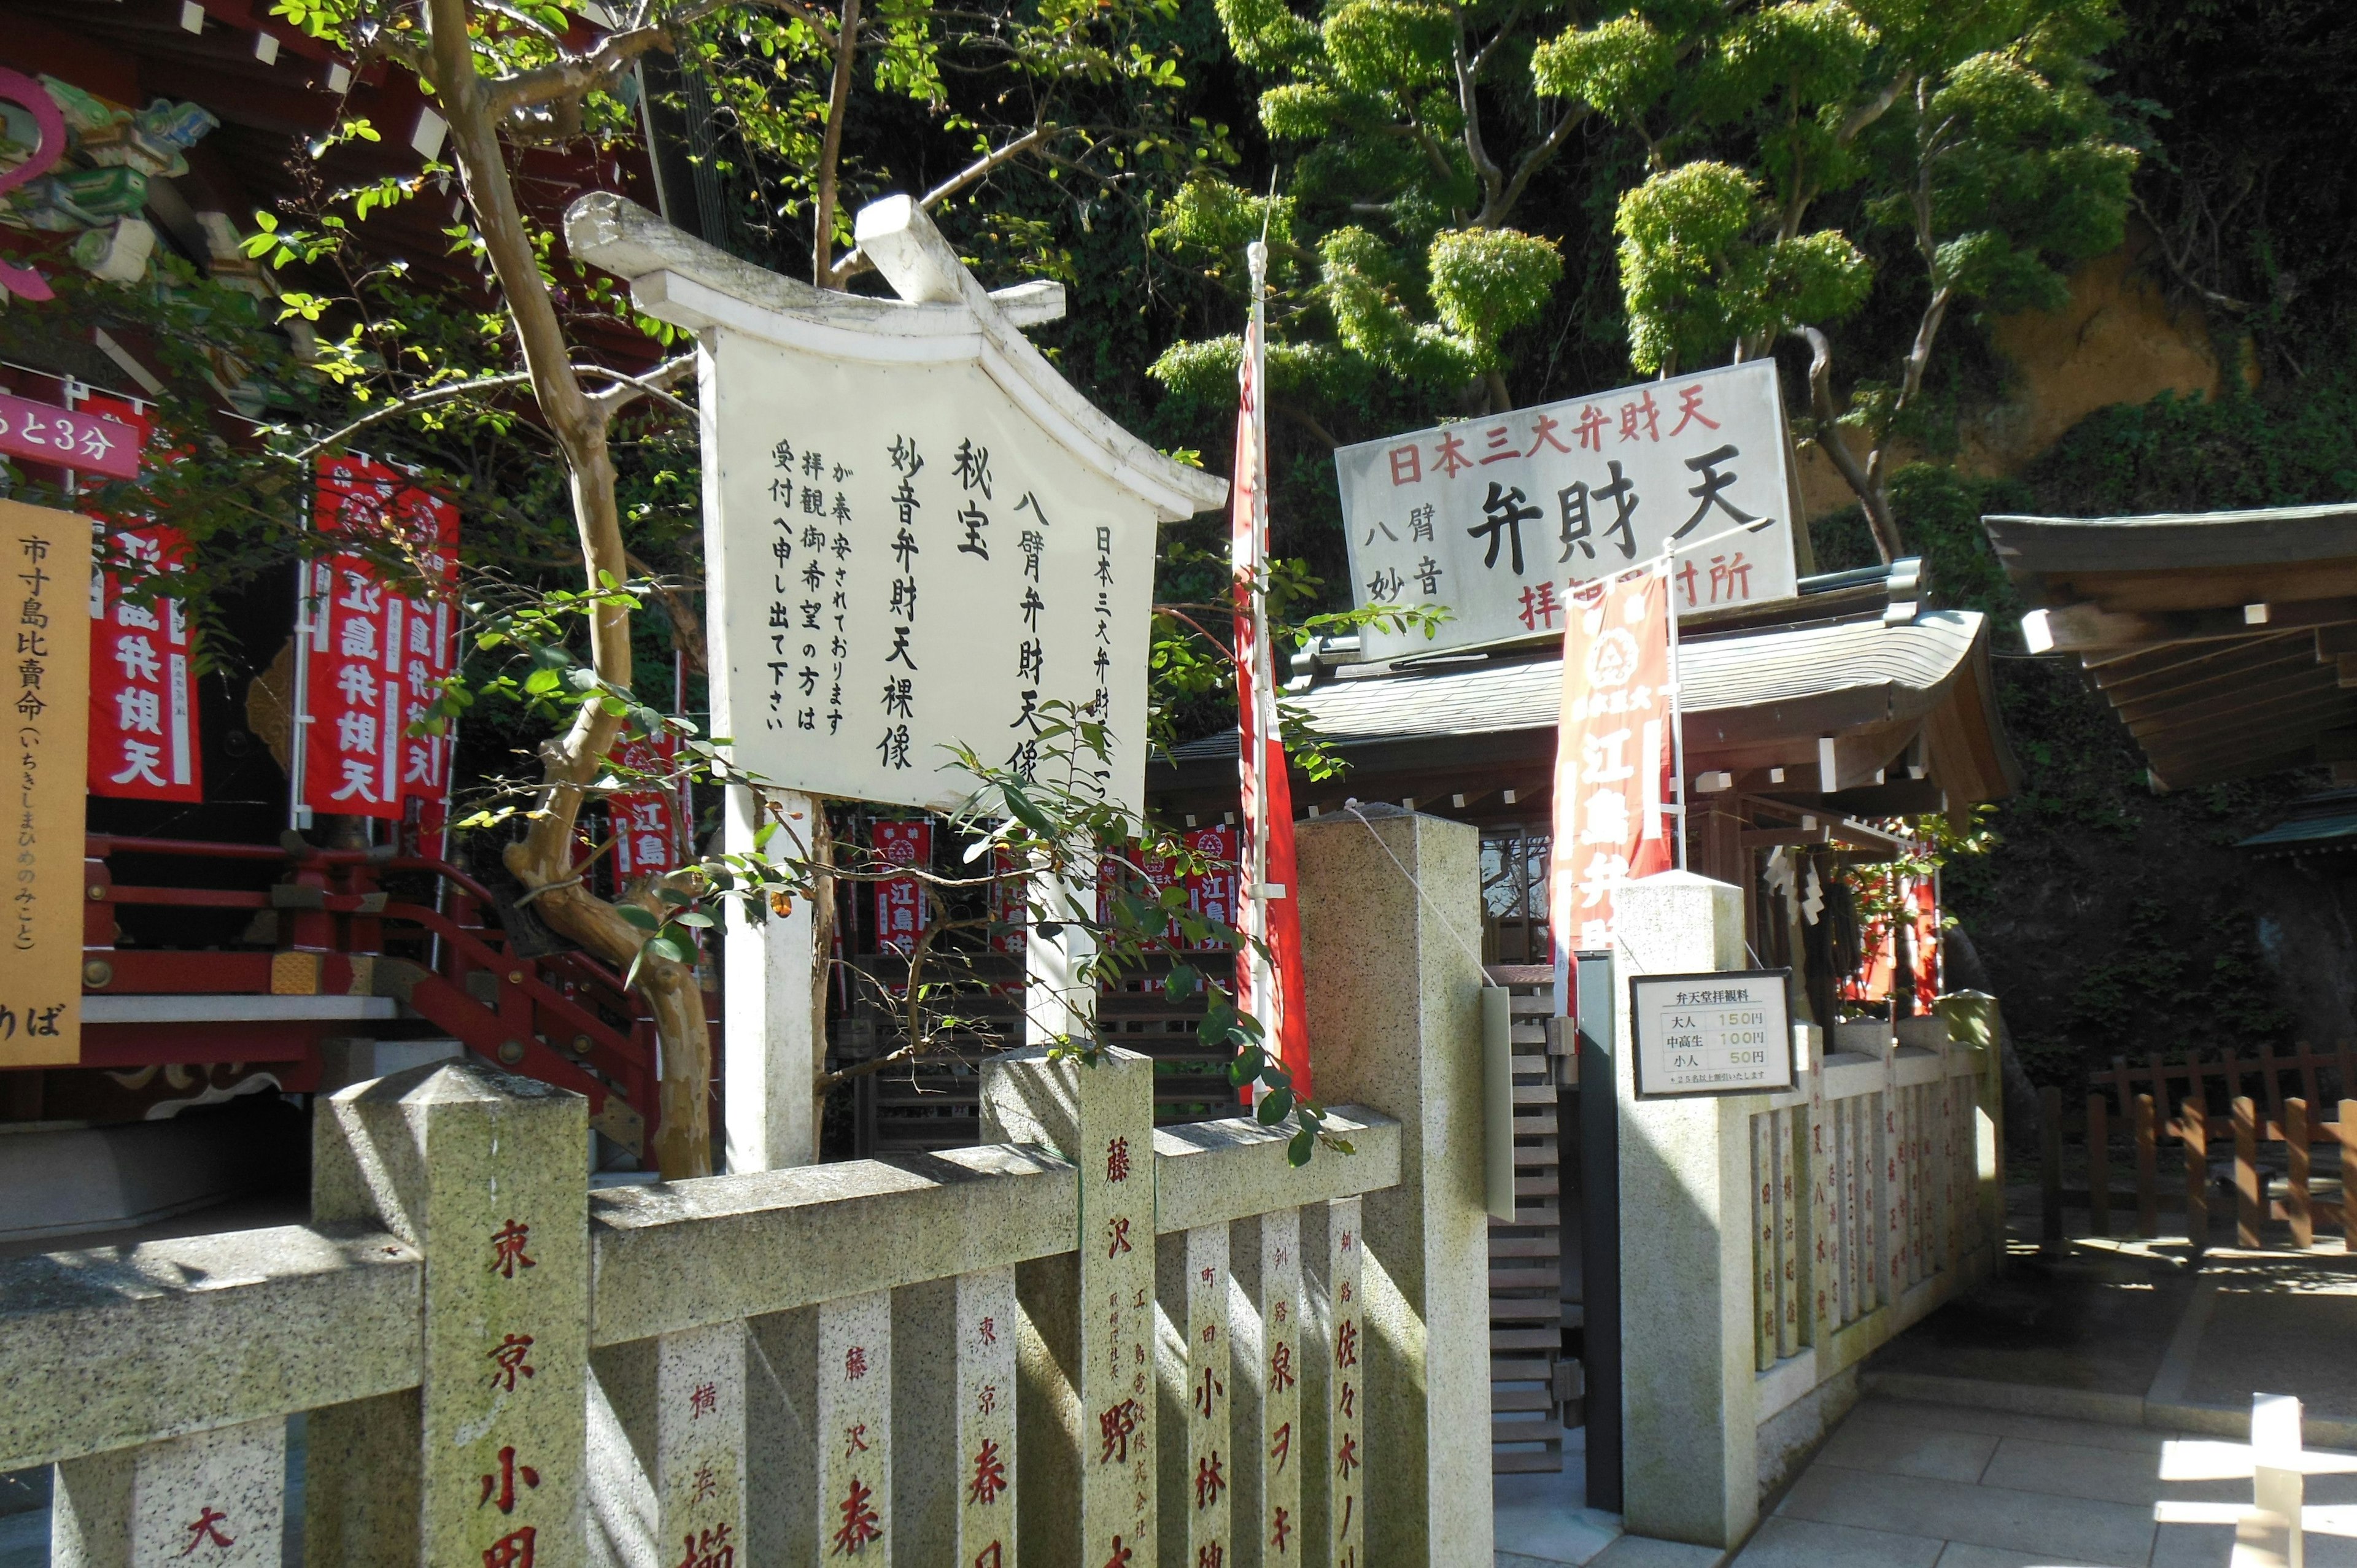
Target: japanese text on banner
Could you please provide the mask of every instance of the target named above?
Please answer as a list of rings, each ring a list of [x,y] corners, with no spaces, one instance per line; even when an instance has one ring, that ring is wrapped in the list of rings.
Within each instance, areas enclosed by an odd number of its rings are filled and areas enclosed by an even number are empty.
[[[1663,570],[1647,570],[1582,585],[1574,596],[1565,639],[1563,687],[1555,779],[1550,917],[1560,960],[1570,952],[1611,947],[1617,892],[1624,882],[1669,869],[1674,861],[1673,830],[1666,825],[1674,720],[1667,575]]]
[[[191,546],[181,530],[146,516],[110,517],[90,596],[91,625],[88,785],[91,794],[107,797],[189,802],[202,800],[202,768],[190,619],[181,597],[156,590],[158,580],[186,571]],[[133,430],[142,449],[151,443],[151,423],[138,405],[125,400],[68,389],[78,410],[113,420]]]
[[[640,777],[634,787],[608,795],[607,803],[614,842],[614,866],[617,878],[625,884],[636,877],[673,870],[684,863],[681,842],[680,784],[669,781],[677,763],[678,738],[668,731],[660,736],[619,742],[613,752],[615,762]]]
[[[924,887],[914,876],[899,875],[875,884],[877,949],[907,953],[929,924],[929,907]],[[879,857],[895,865],[931,868],[933,826],[929,821],[877,822],[873,825],[873,847]]]
[[[314,523],[323,534],[393,550],[437,591],[416,598],[392,590],[393,574],[361,553],[339,552],[307,563],[307,721],[303,803],[314,811],[400,820],[407,799],[447,804],[448,737],[408,733],[425,715],[439,682],[455,669],[457,520],[456,509],[380,463],[346,456],[321,459]]]
[[[91,523],[82,516],[0,499],[0,560],[7,578],[5,632],[13,655],[7,668],[10,714],[5,785],[14,841],[5,918],[0,920],[0,1068],[73,1063],[79,1059],[81,986],[88,638],[90,621],[83,608],[91,562]]]
[[[1336,452],[1356,603],[1447,607],[1450,618],[1430,641],[1420,629],[1366,628],[1361,636],[1371,659],[1547,635],[1565,628],[1573,587],[1648,561],[1675,544],[1682,552],[1674,584],[1682,615],[1788,598],[1798,592],[1789,445],[1772,361],[1762,360],[1343,447]]]

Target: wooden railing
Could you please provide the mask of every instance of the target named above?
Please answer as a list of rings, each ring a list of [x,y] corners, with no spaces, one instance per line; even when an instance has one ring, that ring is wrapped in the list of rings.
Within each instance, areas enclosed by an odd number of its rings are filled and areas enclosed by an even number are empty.
[[[2311,1249],[2319,1226],[2341,1232],[2343,1249],[2352,1246],[2345,1183],[2357,1167],[2357,1099],[2341,1098],[2330,1121],[2316,1099],[2320,1068],[2325,1087],[2357,1088],[2346,1043],[2331,1055],[2301,1049],[2286,1058],[2263,1046],[2258,1058],[2164,1064],[2157,1053],[2147,1069],[2133,1069],[2118,1059],[2111,1071],[2093,1074],[2080,1119],[2072,1125],[2059,1086],[2042,1089],[2041,1240],[2055,1247],[2070,1239],[2069,1209],[2085,1214],[2085,1234],[2102,1238],[2131,1230],[2140,1240],[2162,1238],[2164,1209],[2183,1215],[2182,1235],[2196,1255],[2212,1245],[2212,1210],[2231,1207],[2235,1247]],[[2330,1195],[2316,1191],[2314,1163],[2319,1147],[2330,1152]],[[2181,1079],[2190,1091],[2172,1106],[2166,1094]],[[2213,1108],[2212,1079],[2225,1091],[2223,1113]],[[2114,1187],[2115,1159],[2126,1166],[2126,1186]],[[2065,1169],[2072,1162],[2083,1164],[2083,1177],[2073,1183]],[[2135,1213],[2114,1221],[2115,1197]],[[2265,1099],[2241,1092],[2256,1078]],[[2307,1093],[2284,1093],[2287,1076]],[[2164,1155],[2178,1168],[2163,1176]],[[2215,1191],[2222,1176],[2228,1194]]]

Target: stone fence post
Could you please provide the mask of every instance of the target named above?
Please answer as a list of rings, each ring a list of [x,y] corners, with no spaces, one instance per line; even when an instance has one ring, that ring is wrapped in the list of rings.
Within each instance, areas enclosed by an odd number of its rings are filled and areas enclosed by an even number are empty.
[[[1744,1539],[1758,1517],[1757,1422],[1750,1227],[1751,1119],[1767,1097],[1746,1095],[1639,1102],[1633,1085],[1635,1047],[1627,981],[1637,974],[1711,972],[1744,967],[1742,895],[1737,887],[1688,873],[1669,871],[1626,885],[1618,893],[1614,968],[1616,1038],[1629,1044],[1613,1054],[1620,1117],[1624,1519],[1631,1533],[1727,1548]]]
[[[1016,1526],[1025,1568],[1096,1568],[1109,1562],[1139,1568],[1155,1563],[1157,1535],[1157,1268],[1152,1058],[1107,1046],[1092,1066],[1034,1045],[994,1057],[985,1066],[981,1119],[986,1142],[1044,1144],[1073,1161],[1078,1169],[1078,1251],[1017,1266],[1014,1278],[1021,1312],[1016,1370],[1019,1391],[1015,1443],[1024,1465]]]
[[[581,1096],[466,1059],[412,1069],[339,1092],[319,1104],[314,1129],[314,1222],[378,1224],[425,1254],[422,1387],[312,1412],[306,1503],[307,1557],[316,1563],[409,1568],[420,1563],[510,1568],[582,1568],[588,1559],[586,1527],[589,1276],[587,1102]]]
[[[1324,1103],[1363,1103],[1401,1121],[1400,1183],[1362,1197],[1361,1309],[1368,1354],[1362,1563],[1393,1568],[1489,1568],[1492,1561],[1486,1223],[1484,1187],[1478,835],[1470,826],[1381,806],[1298,823],[1297,836],[1309,1026],[1316,1097]]]

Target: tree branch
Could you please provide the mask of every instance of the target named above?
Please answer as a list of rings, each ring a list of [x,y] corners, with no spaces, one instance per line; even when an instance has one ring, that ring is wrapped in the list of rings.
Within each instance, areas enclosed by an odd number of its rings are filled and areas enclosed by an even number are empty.
[[[841,24],[837,31],[828,110],[817,176],[813,248],[813,282],[819,288],[839,288],[844,281],[837,276],[833,259],[834,232],[837,208],[840,149],[856,54],[860,0],[842,0]]]
[[[927,191],[919,200],[922,209],[929,211],[961,190],[995,172],[997,168],[1060,134],[1061,129],[1042,122],[1012,141],[990,152]]]
[[[2190,255],[2181,253],[2171,245],[2167,232],[2139,195],[2131,193],[2130,202],[2151,231],[2165,264],[2180,284],[2206,303],[2231,313],[2241,314],[2251,310],[2251,304],[2221,293],[2199,281],[2191,274]]]
[[[1495,205],[1501,191],[1503,174],[1487,154],[1480,123],[1478,91],[1472,60],[1469,56],[1462,3],[1452,5],[1455,26],[1452,55],[1463,123],[1461,139],[1484,192],[1484,210]]]
[[[577,101],[588,92],[606,89],[641,55],[655,48],[672,48],[675,29],[722,8],[730,0],[688,0],[683,5],[637,27],[608,34],[587,54],[566,55],[544,66],[485,81],[484,109],[496,122],[503,124],[526,110]]]
[[[620,410],[641,396],[653,397],[691,420],[699,418],[698,409],[664,390],[694,369],[695,357],[692,354],[674,357],[640,378],[601,367],[576,367],[576,371],[608,378],[614,384],[589,399],[603,419],[609,421]]]
[[[672,623],[673,647],[698,674],[709,674],[702,616],[688,603],[692,591],[665,584],[659,572],[634,553],[626,553],[626,559],[634,576],[647,581],[650,590]]]
[[[1477,228],[1492,228],[1502,225],[1537,172],[1555,156],[1570,134],[1592,113],[1592,107],[1584,103],[1567,111],[1541,143],[1525,155],[1498,197],[1487,204],[1473,224]]]
[[[1842,440],[1830,382],[1831,348],[1825,335],[1813,326],[1795,329],[1812,348],[1809,384],[1818,445],[1860,499],[1878,548],[1885,564],[1898,559],[1900,548],[1899,533],[1886,498]]]

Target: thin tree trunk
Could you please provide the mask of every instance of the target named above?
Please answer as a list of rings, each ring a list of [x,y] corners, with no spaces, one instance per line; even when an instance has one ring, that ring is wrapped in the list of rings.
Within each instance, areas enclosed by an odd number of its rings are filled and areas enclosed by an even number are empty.
[[[843,0],[830,91],[829,106],[818,173],[813,243],[813,285],[821,288],[839,288],[845,280],[836,270],[833,258],[833,236],[838,204],[840,152],[856,54],[861,0]]]
[[[1816,442],[1860,500],[1881,560],[1887,564],[1898,559],[1902,552],[1900,535],[1878,475],[1861,466],[1841,437],[1830,382],[1831,347],[1823,331],[1811,326],[1798,329],[1812,348],[1813,357],[1809,375],[1813,413],[1817,426]]]
[[[571,499],[587,584],[629,579],[604,405],[586,393],[571,369],[570,349],[516,198],[487,83],[476,70],[468,48],[467,0],[432,0],[427,12],[434,81],[468,202],[502,292],[540,409],[568,465]],[[590,701],[582,704],[565,733],[541,745],[544,776],[537,819],[503,854],[510,871],[528,888],[551,887],[535,904],[548,925],[619,967],[637,958],[642,935],[608,905],[573,882],[572,848],[579,811],[622,725]],[[640,965],[638,985],[651,1005],[663,1047],[656,1160],[666,1179],[710,1174],[710,1045],[700,991],[688,966],[650,956]],[[605,604],[589,614],[591,660],[599,678],[617,689],[630,690],[633,678],[628,609]]]

